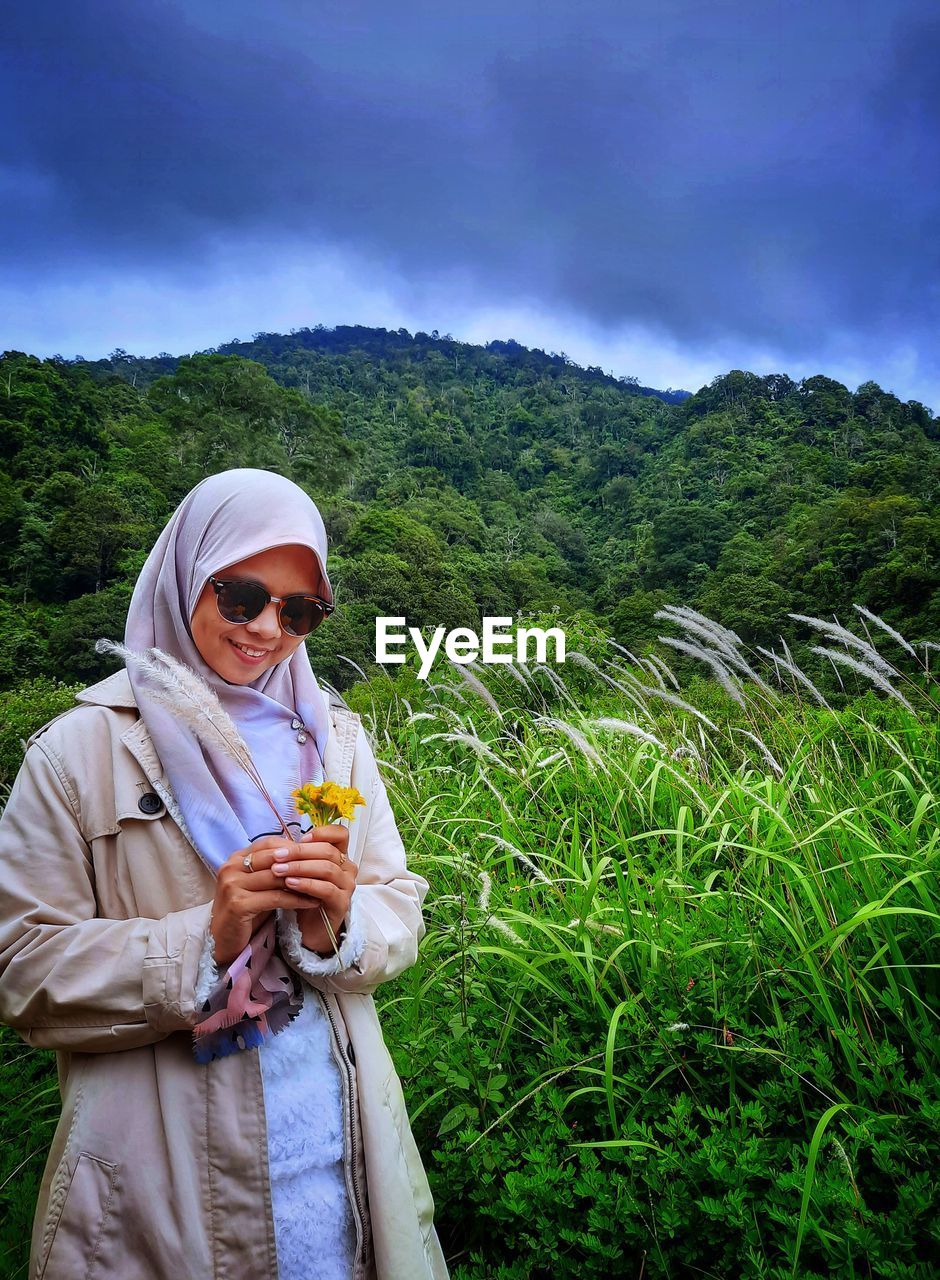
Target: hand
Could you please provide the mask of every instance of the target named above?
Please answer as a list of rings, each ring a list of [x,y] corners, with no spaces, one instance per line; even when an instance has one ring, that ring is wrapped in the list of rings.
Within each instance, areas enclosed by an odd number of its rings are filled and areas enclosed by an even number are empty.
[[[283,876],[274,874],[272,868],[296,855],[299,846],[282,836],[263,836],[246,848],[235,851],[219,869],[211,916],[210,930],[215,940],[215,959],[219,967],[227,966],[236,958],[248,943],[260,920],[276,908],[297,910],[308,906],[311,898],[283,884]],[[252,872],[246,869],[242,861],[250,850],[252,854]],[[283,859],[274,855],[284,849]]]
[[[358,866],[347,857],[349,834],[348,829],[340,824],[328,824],[311,829],[302,836],[299,844],[292,847],[301,851],[299,857],[292,855],[285,870],[274,869],[278,878],[299,878],[298,891],[315,898],[322,904],[336,935],[348,913],[358,874]],[[334,955],[333,948],[318,905],[297,909],[297,921],[303,945],[325,956]]]

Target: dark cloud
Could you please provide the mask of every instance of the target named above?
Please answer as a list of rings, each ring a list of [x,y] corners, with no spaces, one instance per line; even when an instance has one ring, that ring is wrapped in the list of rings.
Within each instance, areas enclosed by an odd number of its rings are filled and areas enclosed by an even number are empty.
[[[926,3],[712,4],[673,1],[482,6],[468,17],[439,4],[188,3],[61,2],[11,6],[0,34],[0,108],[8,124],[0,134],[0,256],[7,278],[52,279],[104,270],[194,270],[209,244],[294,238],[346,247],[377,259],[417,282],[457,269],[484,300],[519,298],[565,309],[608,327],[640,323],[697,344],[736,337],[800,356],[837,341],[855,350],[921,344],[927,361],[938,319],[939,26]]]

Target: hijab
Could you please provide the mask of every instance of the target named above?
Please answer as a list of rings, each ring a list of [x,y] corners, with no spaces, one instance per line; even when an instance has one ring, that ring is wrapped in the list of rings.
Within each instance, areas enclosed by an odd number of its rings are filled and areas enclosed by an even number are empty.
[[[317,559],[327,600],[333,597],[326,571],[327,541],[324,523],[313,501],[293,482],[272,472],[241,467],[210,476],[195,487],[177,507],[143,566],[131,598],[125,634],[125,645],[138,652],[154,646],[183,661],[209,683],[238,727],[281,816],[303,829],[288,796],[300,783],[324,781],[322,766],[330,720],[303,644],[248,685],[229,684],[204,661],[192,637],[191,618],[209,577],[242,560],[279,546],[300,545],[309,548]],[[127,670],[141,716],[151,737],[197,853],[215,875],[231,854],[262,835],[279,832],[275,816],[245,772],[219,749],[200,744],[179,718],[150,695],[145,678],[132,663]],[[277,1033],[300,1011],[303,987],[276,954],[274,915],[269,913],[239,957],[229,965],[201,1012],[209,1016],[196,1028],[194,1050],[199,1062],[260,1044],[266,1032]]]

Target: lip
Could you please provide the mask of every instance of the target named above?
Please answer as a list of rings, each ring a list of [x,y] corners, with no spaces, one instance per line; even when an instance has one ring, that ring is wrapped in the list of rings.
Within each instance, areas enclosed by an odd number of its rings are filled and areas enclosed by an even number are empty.
[[[239,648],[236,642],[230,640],[228,641],[239,659],[247,665],[253,666],[261,665],[270,657],[273,650],[265,650],[260,656],[256,657],[249,655]]]

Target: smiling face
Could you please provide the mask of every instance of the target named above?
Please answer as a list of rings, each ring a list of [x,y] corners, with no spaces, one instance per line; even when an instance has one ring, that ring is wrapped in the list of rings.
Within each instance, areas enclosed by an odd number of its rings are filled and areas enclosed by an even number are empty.
[[[204,661],[225,681],[232,684],[250,684],[270,668],[290,657],[305,639],[290,635],[281,628],[278,619],[278,605],[270,601],[259,616],[249,622],[233,623],[225,621],[219,613],[213,586],[207,582],[199,598],[191,620],[192,637]],[[323,596],[322,581],[316,556],[308,547],[289,545],[268,550],[219,569],[213,576],[220,578],[238,578],[260,583],[272,596],[283,597],[299,593]]]

